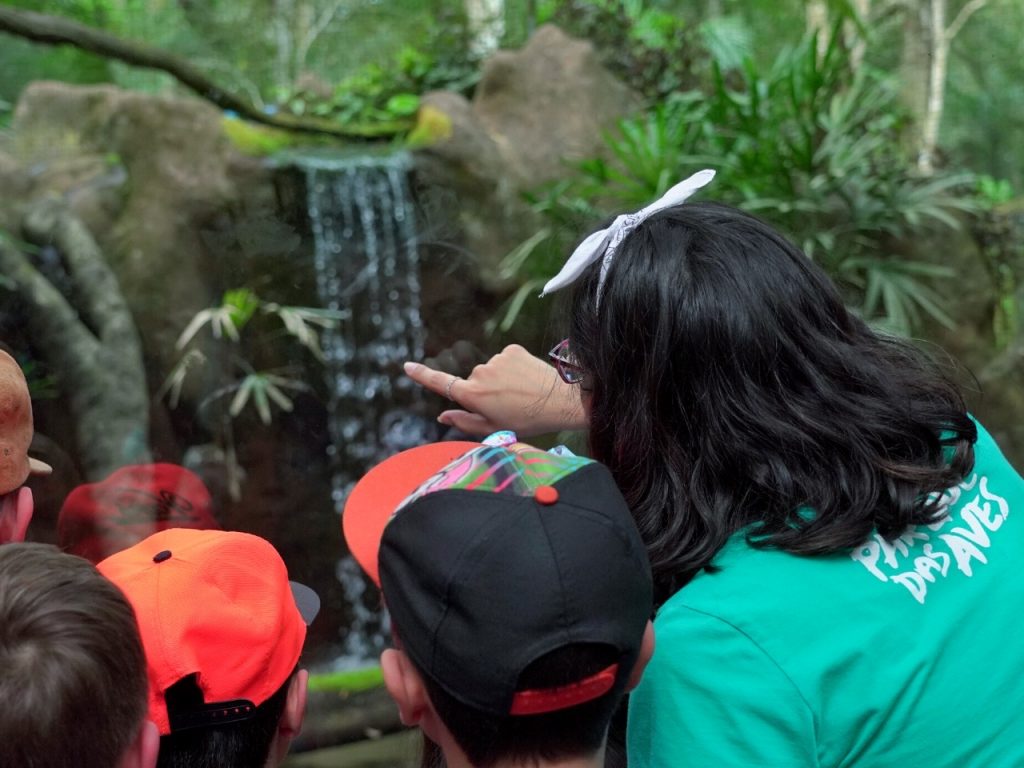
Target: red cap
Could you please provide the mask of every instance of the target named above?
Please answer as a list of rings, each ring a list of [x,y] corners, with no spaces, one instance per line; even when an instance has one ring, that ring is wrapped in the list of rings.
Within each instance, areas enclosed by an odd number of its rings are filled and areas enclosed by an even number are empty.
[[[267,700],[283,685],[297,665],[307,630],[320,602],[309,588],[289,582],[284,562],[268,541],[253,535],[235,532],[168,529],[102,561],[97,568],[123,591],[135,610],[146,656],[149,679],[149,717],[164,735],[191,727],[242,719]],[[170,687],[193,674],[204,699],[200,707],[187,713],[169,712],[165,694]]]
[[[60,548],[96,563],[113,554],[137,543],[156,532],[172,528],[221,529],[211,513],[211,497],[203,482],[192,472],[176,464],[159,463],[121,467],[102,482],[78,486],[65,499],[58,520],[58,539]]]

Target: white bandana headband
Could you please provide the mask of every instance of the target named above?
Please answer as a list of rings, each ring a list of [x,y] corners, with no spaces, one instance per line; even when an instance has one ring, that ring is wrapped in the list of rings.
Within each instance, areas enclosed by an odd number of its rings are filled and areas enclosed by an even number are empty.
[[[682,203],[712,180],[715,175],[715,170],[706,169],[698,172],[669,189],[660,199],[632,214],[618,215],[609,227],[593,233],[580,244],[566,262],[560,272],[546,283],[541,294],[543,296],[570,285],[594,262],[603,257],[599,279],[597,295],[600,295],[615,253],[622,240],[638,226],[659,211]]]

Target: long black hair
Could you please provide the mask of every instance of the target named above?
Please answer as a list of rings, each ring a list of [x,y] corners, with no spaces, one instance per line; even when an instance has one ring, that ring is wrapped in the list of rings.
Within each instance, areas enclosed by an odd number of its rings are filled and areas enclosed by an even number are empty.
[[[736,209],[713,203],[688,203],[656,214],[621,242],[599,295],[599,263],[590,268],[573,291],[570,336],[573,352],[591,380],[590,445],[594,457],[610,467],[636,518],[653,566],[657,600],[660,604],[710,562],[729,537],[744,529],[751,544],[807,555],[834,552],[859,545],[874,529],[887,538],[898,537],[908,525],[932,523],[939,514],[936,492],[958,483],[972,467],[976,431],[957,386],[909,342],[875,332],[845,307],[837,289],[822,270],[770,226]]]

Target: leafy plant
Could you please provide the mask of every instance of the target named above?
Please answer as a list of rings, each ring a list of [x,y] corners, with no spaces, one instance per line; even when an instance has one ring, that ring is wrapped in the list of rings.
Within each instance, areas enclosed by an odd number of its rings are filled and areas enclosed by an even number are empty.
[[[179,407],[186,383],[201,373],[213,375],[214,385],[198,406],[200,410],[215,409],[216,413],[212,420],[216,438],[228,460],[230,490],[236,497],[240,489],[239,471],[234,451],[234,421],[251,407],[262,424],[269,425],[273,420],[275,410],[290,412],[293,407],[292,395],[310,388],[289,366],[259,367],[248,358],[254,352],[265,352],[272,341],[284,338],[323,362],[320,333],[335,326],[344,313],[308,307],[288,306],[263,300],[246,287],[226,291],[219,305],[197,312],[183,330],[176,343],[179,358],[161,388],[160,397],[166,397],[171,407]]]
[[[934,285],[951,274],[947,267],[913,257],[913,244],[929,234],[960,226],[960,215],[977,211],[971,176],[959,173],[920,178],[899,146],[905,120],[897,104],[893,81],[865,69],[851,70],[837,27],[821,51],[815,36],[782,53],[766,73],[747,60],[739,78],[728,78],[716,64],[709,91],[680,93],[641,116],[622,121],[617,130],[606,137],[606,155],[577,164],[575,177],[555,191],[555,204],[534,206],[550,217],[555,210],[562,219],[588,210],[605,214],[639,208],[661,195],[669,186],[704,166],[719,170],[712,194],[718,199],[756,213],[780,227],[845,288],[850,302],[867,318],[896,332],[908,333],[928,318],[948,326],[952,322]],[[567,241],[553,245],[564,254],[569,250]],[[527,267],[520,266],[524,281],[532,278]]]
[[[1021,283],[1018,275],[1024,260],[1024,235],[1018,222],[1021,206],[1010,181],[983,175],[977,178],[977,196],[981,214],[973,221],[972,234],[978,246],[982,264],[990,281],[992,290],[991,309],[992,329],[996,351],[1006,350],[1018,335],[1021,328]]]
[[[985,174],[977,176],[977,191],[979,202],[983,208],[990,209],[1008,202],[1014,198],[1015,194],[1012,184],[1007,179],[997,179]]]
[[[735,15],[710,17],[699,25],[698,32],[702,43],[715,63],[724,70],[741,68],[754,49],[752,32],[742,17]]]

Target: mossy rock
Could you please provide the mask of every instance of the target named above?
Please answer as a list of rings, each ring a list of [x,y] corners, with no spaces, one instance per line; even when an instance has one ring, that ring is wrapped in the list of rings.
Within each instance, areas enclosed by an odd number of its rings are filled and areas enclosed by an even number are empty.
[[[264,157],[274,154],[295,144],[294,134],[270,127],[260,125],[233,117],[225,116],[222,120],[224,132],[231,144],[240,152],[249,156]]]
[[[309,675],[309,690],[315,692],[322,692],[327,691],[352,693],[368,690],[383,685],[383,677],[379,666],[371,666],[367,668]]]
[[[449,139],[453,136],[452,119],[440,109],[429,104],[422,106],[418,113],[416,124],[410,132],[406,143],[411,148],[421,148],[431,146]]]

